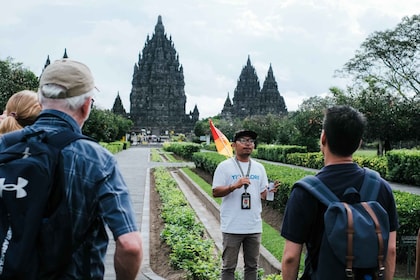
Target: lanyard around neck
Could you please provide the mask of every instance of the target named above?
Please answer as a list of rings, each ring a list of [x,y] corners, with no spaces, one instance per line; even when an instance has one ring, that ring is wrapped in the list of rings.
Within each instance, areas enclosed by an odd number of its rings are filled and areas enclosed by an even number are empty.
[[[241,173],[242,177],[249,177],[250,170],[251,166],[251,159],[249,159],[249,162],[246,175],[244,175],[244,173],[239,162],[237,158],[235,156],[235,160],[239,169]],[[244,185],[245,190],[246,192],[246,190],[248,186],[249,185]]]

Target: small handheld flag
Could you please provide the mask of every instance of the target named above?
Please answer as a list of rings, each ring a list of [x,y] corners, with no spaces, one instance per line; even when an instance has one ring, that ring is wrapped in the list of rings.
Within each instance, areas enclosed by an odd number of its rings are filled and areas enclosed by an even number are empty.
[[[211,119],[209,119],[209,122],[211,131],[216,147],[218,153],[227,157],[231,157],[233,156],[233,152],[230,141],[226,138],[226,137],[220,130],[215,127]]]

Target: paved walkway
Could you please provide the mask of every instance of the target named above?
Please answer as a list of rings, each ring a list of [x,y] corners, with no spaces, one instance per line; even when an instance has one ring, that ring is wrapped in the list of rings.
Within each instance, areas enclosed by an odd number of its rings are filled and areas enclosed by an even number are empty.
[[[144,254],[144,258],[141,270],[138,279],[143,280],[151,279],[152,280],[165,280],[158,276],[150,269],[149,262],[149,212],[150,208],[149,203],[150,186],[149,169],[158,166],[184,166],[190,163],[176,163],[150,162],[150,147],[133,147],[115,155],[125,180],[129,188],[139,224],[139,227],[143,237]],[[113,257],[115,249],[115,245],[111,234],[111,238],[107,254],[106,261],[105,280],[113,280],[116,278],[113,266]],[[217,239],[218,226],[213,224],[213,215],[208,211],[198,211],[199,209],[203,210],[204,207],[198,205],[197,213],[200,219],[204,223],[211,223],[210,227],[214,229],[217,235],[212,237]],[[391,183],[392,188],[395,189],[406,191],[420,195],[420,187],[416,187],[400,184],[395,184]]]
[[[146,147],[133,147],[115,155],[124,178],[129,188],[130,193],[136,213],[143,239],[144,257],[141,270],[138,279],[143,280],[149,279],[156,280],[164,280],[164,279],[155,274],[150,268],[149,263],[149,225],[150,195],[150,186],[149,169],[158,166],[166,166],[170,167],[175,166],[180,166],[192,165],[189,163],[176,163],[150,162],[150,148]],[[113,263],[113,259],[115,248],[115,244],[111,234],[109,234],[111,238],[107,252],[105,268],[105,280],[112,280],[116,279]]]

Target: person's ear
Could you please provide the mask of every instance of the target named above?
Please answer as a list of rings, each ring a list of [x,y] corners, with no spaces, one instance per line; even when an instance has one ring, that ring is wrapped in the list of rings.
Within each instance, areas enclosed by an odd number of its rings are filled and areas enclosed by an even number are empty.
[[[322,146],[323,146],[325,145],[327,141],[325,132],[326,131],[322,130],[320,140]]]
[[[93,98],[86,98],[81,108],[80,109],[82,116],[82,117],[85,121],[89,116],[91,108],[91,99]]]

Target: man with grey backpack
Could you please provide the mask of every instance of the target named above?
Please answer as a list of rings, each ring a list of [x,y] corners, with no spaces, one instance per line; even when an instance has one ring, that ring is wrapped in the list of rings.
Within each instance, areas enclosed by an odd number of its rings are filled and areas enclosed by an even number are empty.
[[[359,148],[366,125],[366,121],[362,113],[349,106],[334,106],[326,110],[319,144],[324,157],[324,167],[314,176],[308,176],[295,183],[287,203],[281,230],[281,234],[286,240],[282,261],[282,275],[284,280],[297,279],[302,249],[306,247],[305,267],[300,279],[392,279],[395,271],[396,247],[396,231],[399,226],[394,197],[389,184],[374,171],[361,167],[352,160],[353,153]]]

